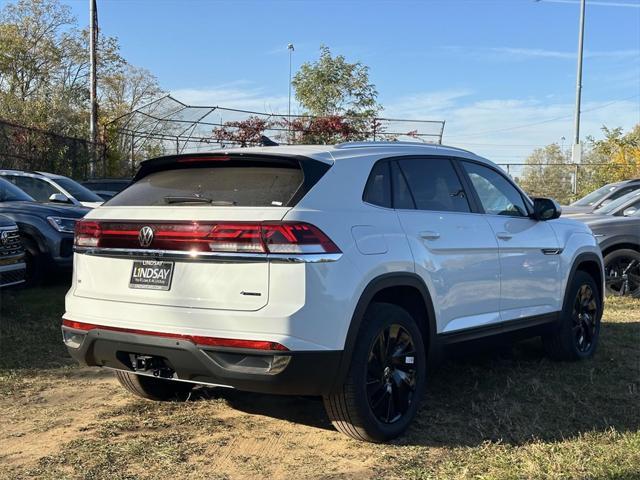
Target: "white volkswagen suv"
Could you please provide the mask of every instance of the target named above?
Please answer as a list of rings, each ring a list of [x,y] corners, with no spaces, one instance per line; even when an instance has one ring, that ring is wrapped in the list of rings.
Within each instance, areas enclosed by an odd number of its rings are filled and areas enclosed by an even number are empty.
[[[114,369],[121,384],[140,397],[159,400],[184,397],[195,384],[216,385],[257,392],[323,396],[328,415],[338,430],[360,440],[385,441],[402,433],[414,417],[425,388],[426,368],[446,345],[509,332],[541,337],[551,357],[573,361],[592,356],[597,346],[603,303],[603,267],[599,247],[588,227],[576,221],[560,219],[560,208],[551,199],[530,199],[492,162],[457,148],[397,142],[254,148],[163,157],[143,162],[130,187],[90,213],[76,227],[73,284],[67,296],[62,332],[70,354],[81,363]]]

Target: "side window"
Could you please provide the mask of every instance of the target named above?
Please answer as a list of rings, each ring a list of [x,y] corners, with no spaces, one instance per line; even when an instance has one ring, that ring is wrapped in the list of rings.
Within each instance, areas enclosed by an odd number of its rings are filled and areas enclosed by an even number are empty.
[[[528,216],[528,211],[523,198],[519,191],[503,176],[492,169],[473,163],[461,161],[478,195],[480,201],[484,209],[487,214],[497,215],[518,216],[524,217]]]
[[[639,188],[636,186],[630,186],[628,187],[624,187],[617,190],[614,193],[601,203],[601,205],[605,205]]]
[[[470,207],[463,188],[452,164],[448,159],[437,158],[423,159],[407,159],[397,161],[408,184],[417,209],[424,210],[462,212],[470,212]]]
[[[384,207],[391,208],[391,191],[389,171],[389,162],[385,161],[379,161],[373,167],[365,187],[365,190],[363,196],[363,200],[368,203]]]
[[[391,168],[393,200],[393,208],[398,209],[414,209],[416,208],[414,200],[404,175],[396,161],[391,163]]]
[[[627,216],[634,215],[639,209],[640,211],[640,200],[638,200],[628,205],[623,209],[622,209],[615,214],[617,216]]]
[[[4,177],[39,202],[46,202],[53,193],[61,193],[47,182],[36,178],[23,176],[8,176]]]

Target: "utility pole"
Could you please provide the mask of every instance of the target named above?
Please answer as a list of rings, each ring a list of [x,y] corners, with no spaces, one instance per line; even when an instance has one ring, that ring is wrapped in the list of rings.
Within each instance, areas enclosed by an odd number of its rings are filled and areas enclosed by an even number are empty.
[[[289,43],[287,47],[289,54],[289,75],[288,98],[288,119],[287,117],[288,123],[288,143],[291,143],[291,104],[292,82],[292,55],[295,49],[293,44]]]
[[[98,21],[96,0],[89,0],[90,14],[90,37],[89,41],[90,57],[90,140],[91,143],[90,148],[91,153],[90,158],[89,174],[92,178],[95,173],[96,162],[97,126],[97,85],[96,64],[97,60],[96,55],[98,36]]]
[[[583,47],[584,37],[585,12],[586,6],[586,0],[581,0],[579,27],[578,54],[576,86],[576,101],[574,117],[574,141],[572,147],[572,161],[575,163],[580,163],[582,151],[580,141],[580,116],[581,102],[582,80]]]

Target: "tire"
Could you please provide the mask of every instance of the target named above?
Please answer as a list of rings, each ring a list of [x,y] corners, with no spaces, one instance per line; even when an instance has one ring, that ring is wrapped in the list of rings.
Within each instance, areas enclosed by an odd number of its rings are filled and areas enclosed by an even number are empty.
[[[622,296],[630,296],[634,298],[640,298],[640,252],[632,249],[619,249],[611,252],[606,255],[604,259],[605,271],[605,287],[607,295]]]
[[[426,354],[421,332],[411,315],[405,310],[393,304],[373,303],[367,309],[352,356],[350,368],[344,383],[331,394],[322,398],[329,418],[337,430],[358,440],[373,442],[383,442],[401,435],[407,428],[415,416],[424,392],[426,376]],[[391,356],[385,353],[392,344],[395,348]],[[381,348],[384,343],[386,348]]]
[[[32,239],[23,237],[22,241],[25,252],[25,263],[26,267],[25,280],[25,286],[39,286],[43,281],[45,276],[46,264],[43,254],[40,251],[36,243]]]
[[[180,400],[185,400],[194,386],[190,383],[164,379],[117,370],[115,373],[120,384],[127,390],[137,396],[145,399],[157,401]]]
[[[568,293],[558,326],[551,332],[543,336],[543,343],[548,354],[552,359],[573,361],[592,357],[598,344],[603,306],[595,280],[587,273],[583,271],[576,271],[572,282],[568,289]]]

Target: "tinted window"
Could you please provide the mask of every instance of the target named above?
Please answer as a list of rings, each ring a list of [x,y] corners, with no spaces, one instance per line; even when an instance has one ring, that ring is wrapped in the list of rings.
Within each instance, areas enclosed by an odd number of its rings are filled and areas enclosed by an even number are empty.
[[[519,191],[502,175],[492,169],[474,163],[466,162],[462,162],[466,171],[469,176],[484,209],[487,214],[498,215],[521,216],[528,216],[528,211],[523,198]]]
[[[27,194],[16,186],[0,177],[0,202],[11,201],[34,201],[34,199]]]
[[[590,206],[595,204],[605,196],[619,187],[613,184],[608,184],[590,193],[582,198],[571,204],[573,206]]]
[[[94,191],[109,191],[118,192],[124,189],[130,182],[126,180],[120,181],[110,181],[90,182],[92,181],[83,182],[82,185]]]
[[[392,170],[392,181],[393,203],[393,207],[397,209],[416,209],[415,204],[410,190],[403,173],[397,163],[396,161],[391,164]]]
[[[54,181],[73,196],[76,199],[81,202],[102,202],[102,199],[94,193],[85,187],[73,180],[65,177],[60,178],[55,178]]]
[[[605,203],[603,201],[603,205],[594,211],[594,213],[601,214],[611,214],[622,206],[630,202],[636,198],[640,198],[640,190],[636,191],[633,191],[615,200]],[[616,215],[622,215],[622,210],[616,213]]]
[[[389,175],[389,163],[383,161],[381,162],[377,162],[372,169],[365,188],[365,192],[363,196],[364,201],[371,204],[391,208],[390,180]]]
[[[149,174],[114,197],[107,204],[114,206],[202,205],[225,206],[286,206],[303,181],[302,171],[298,168],[286,166],[224,166],[165,170]]]
[[[22,190],[39,202],[47,202],[52,194],[62,193],[59,190],[45,180],[37,178],[25,176],[8,175],[3,177],[8,180]]]
[[[408,184],[417,209],[424,210],[470,212],[470,208],[460,181],[450,161],[446,159],[406,159],[398,162]]]
[[[640,186],[636,185],[625,187],[620,188],[610,195],[607,199],[602,202],[603,206],[604,205],[606,201],[608,203],[621,197],[640,188]]]

